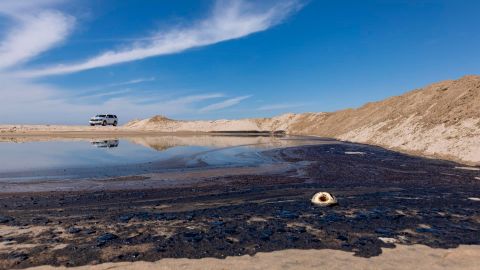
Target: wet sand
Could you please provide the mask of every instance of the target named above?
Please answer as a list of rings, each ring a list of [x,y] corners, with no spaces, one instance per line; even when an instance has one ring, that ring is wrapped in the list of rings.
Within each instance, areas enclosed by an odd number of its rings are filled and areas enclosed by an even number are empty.
[[[254,262],[258,269],[301,269],[313,266],[317,268],[327,262],[333,268],[372,269],[398,269],[412,264],[454,269],[472,269],[473,262],[479,258],[480,232],[480,191],[479,171],[455,168],[465,166],[451,162],[414,157],[366,145],[332,143],[323,145],[294,147],[267,151],[266,155],[274,156],[281,161],[282,170],[259,170],[255,168],[210,174],[206,171],[191,174],[163,175],[141,175],[107,179],[103,188],[50,191],[35,190],[43,183],[31,183],[33,192],[19,192],[13,188],[0,194],[0,269],[21,268],[45,265],[62,266],[98,265],[99,269],[110,267],[125,268],[125,262],[137,262],[129,265],[130,269],[191,269],[245,269]],[[310,198],[316,191],[327,191],[335,194],[340,204],[326,209],[310,205]],[[115,188],[116,183],[126,183],[130,188]],[[168,185],[157,184],[166,179],[170,181]]]

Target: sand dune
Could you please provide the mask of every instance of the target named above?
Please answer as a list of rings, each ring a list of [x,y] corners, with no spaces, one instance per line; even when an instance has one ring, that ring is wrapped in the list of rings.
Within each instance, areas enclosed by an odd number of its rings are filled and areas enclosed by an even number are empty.
[[[130,122],[125,127],[130,129],[168,131],[192,131],[199,132],[245,130],[270,131],[283,130],[290,134],[314,135],[337,138],[341,140],[371,144],[412,153],[449,159],[476,164],[480,164],[480,76],[466,76],[458,80],[446,81],[438,83],[378,102],[369,103],[357,109],[348,109],[330,113],[320,113],[286,114],[271,118],[265,118],[233,120],[199,121],[178,121],[159,116],[148,119]]]

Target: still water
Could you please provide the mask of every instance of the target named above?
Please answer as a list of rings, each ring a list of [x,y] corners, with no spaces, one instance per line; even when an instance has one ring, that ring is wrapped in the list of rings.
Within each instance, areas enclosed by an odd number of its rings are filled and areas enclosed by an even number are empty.
[[[210,166],[253,166],[268,162],[274,162],[273,158],[266,155],[262,155],[262,151],[275,148],[319,143],[323,141],[313,138],[262,136],[227,136],[193,135],[189,136],[164,136],[86,139],[88,138],[56,138],[34,137],[0,138],[0,180],[54,178],[105,177],[159,171],[163,170]]]

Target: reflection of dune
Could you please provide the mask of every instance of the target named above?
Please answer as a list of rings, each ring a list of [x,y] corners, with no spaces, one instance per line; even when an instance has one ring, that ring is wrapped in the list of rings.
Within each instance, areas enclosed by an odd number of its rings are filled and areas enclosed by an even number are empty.
[[[204,135],[178,136],[173,136],[165,135],[167,136],[137,137],[127,137],[126,139],[132,142],[161,151],[172,147],[183,146],[198,146],[219,148],[243,145],[255,145],[255,147],[281,147],[291,145],[291,141],[285,140],[279,137],[267,136],[236,136]]]
[[[140,145],[154,149],[158,151],[163,151],[173,147],[184,146],[196,146],[214,148],[220,148],[238,146],[251,146],[257,148],[275,148],[302,145],[308,143],[304,140],[293,140],[289,137],[247,135],[217,134],[201,134],[193,135],[183,134],[171,135],[163,134],[161,135],[131,135],[121,136],[120,138],[131,142]],[[89,142],[94,145],[108,147],[118,147],[118,139],[111,136],[67,136],[55,135],[53,136],[0,136],[0,142],[22,143],[33,142],[64,141],[84,141]]]

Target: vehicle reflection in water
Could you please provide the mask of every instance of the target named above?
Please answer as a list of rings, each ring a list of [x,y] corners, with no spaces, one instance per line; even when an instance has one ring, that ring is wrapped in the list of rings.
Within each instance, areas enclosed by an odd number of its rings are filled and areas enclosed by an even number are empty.
[[[115,139],[113,140],[103,140],[91,141],[91,144],[97,147],[98,148],[114,148],[119,146],[119,140]]]

